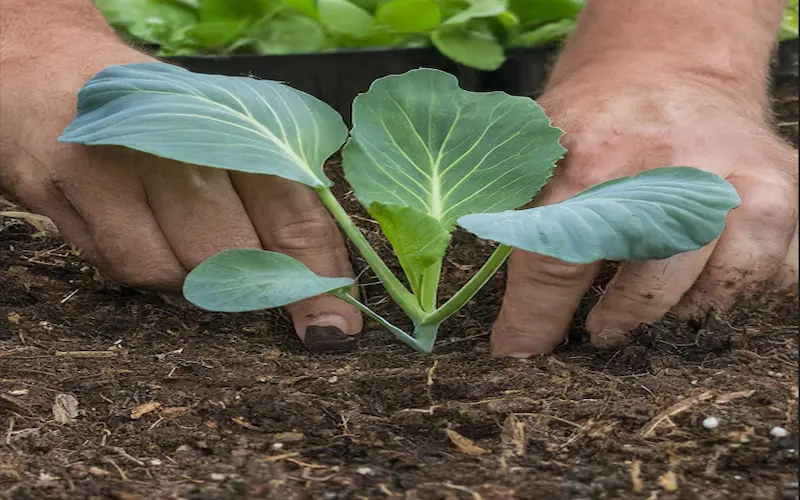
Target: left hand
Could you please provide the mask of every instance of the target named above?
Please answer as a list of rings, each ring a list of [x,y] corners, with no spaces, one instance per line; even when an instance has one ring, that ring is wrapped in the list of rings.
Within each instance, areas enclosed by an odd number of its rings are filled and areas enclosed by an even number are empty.
[[[563,143],[570,152],[536,202],[540,204],[555,203],[598,183],[661,166],[675,165],[690,166],[716,173],[735,185],[743,204],[730,213],[723,236],[703,248],[658,261],[624,263],[587,319],[586,326],[595,347],[617,348],[631,340],[630,332],[643,324],[655,323],[671,310],[685,319],[711,310],[726,311],[740,297],[767,285],[798,287],[798,154],[771,132],[758,98],[750,100],[731,94],[724,81],[705,80],[702,75],[631,72],[636,65],[592,68],[591,61],[577,73],[551,86],[539,101],[557,126],[566,131]],[[604,264],[575,265],[517,250],[511,257],[504,303],[492,334],[493,355],[523,357],[551,352],[563,341],[579,303]]]

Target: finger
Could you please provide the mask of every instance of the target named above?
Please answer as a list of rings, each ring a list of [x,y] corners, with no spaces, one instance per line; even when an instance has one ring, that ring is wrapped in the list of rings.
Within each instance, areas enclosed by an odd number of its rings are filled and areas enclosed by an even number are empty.
[[[710,310],[724,311],[732,307],[737,299],[755,291],[776,273],[787,257],[787,252],[797,226],[797,195],[791,183],[780,177],[773,182],[763,177],[757,180],[749,178],[730,179],[741,195],[742,205],[733,211],[728,218],[727,226],[707,264],[695,283],[677,306],[676,311],[681,317],[690,318],[705,314]]]
[[[492,332],[491,350],[493,356],[525,357],[552,352],[564,339],[581,299],[598,274],[604,263],[600,262],[589,265],[576,265],[563,262],[553,258],[516,250],[509,260],[508,278],[502,307]]]
[[[348,253],[338,228],[312,189],[300,184],[277,177],[237,173],[232,173],[231,177],[264,247],[269,250],[284,253],[299,260],[320,276],[335,277],[353,276]],[[309,349],[317,351],[344,350],[352,348],[355,340],[351,335],[360,332],[362,325],[361,315],[355,308],[334,297],[322,295],[286,307],[293,319],[297,333]]]
[[[17,172],[38,172],[44,175],[24,179],[12,178],[8,175],[3,175],[1,186],[9,192],[14,193],[25,206],[33,212],[47,217],[52,220],[59,232],[61,237],[73,247],[79,250],[82,256],[99,264],[96,250],[87,225],[66,198],[64,193],[60,191],[46,174],[47,169],[31,155],[24,151],[15,160]]]
[[[667,259],[642,262],[627,262],[622,265],[617,273],[607,286],[603,296],[587,316],[586,329],[590,333],[592,344],[600,348],[616,348],[627,344],[631,339],[632,331],[641,325],[654,323],[660,320],[678,303],[685,292],[689,290],[703,270],[716,245],[716,241],[698,250],[677,255]]]
[[[185,271],[169,246],[148,204],[146,193],[132,159],[133,151],[120,148],[67,146],[71,149],[69,161],[65,164],[71,166],[62,169],[57,183],[69,201],[85,222],[103,266],[103,271],[120,283],[134,287],[174,290],[179,289],[185,276]]]
[[[149,202],[159,226],[175,255],[187,271],[194,269],[204,260],[224,250],[234,248],[261,248],[261,242],[231,181],[227,171],[205,167],[190,166],[169,160],[143,155],[136,155],[136,161]]]
[[[790,244],[786,257],[783,262],[779,267],[778,271],[770,281],[775,285],[777,289],[797,292],[798,288],[798,281],[800,281],[800,250],[798,247],[798,236],[799,230],[795,229],[794,235]]]

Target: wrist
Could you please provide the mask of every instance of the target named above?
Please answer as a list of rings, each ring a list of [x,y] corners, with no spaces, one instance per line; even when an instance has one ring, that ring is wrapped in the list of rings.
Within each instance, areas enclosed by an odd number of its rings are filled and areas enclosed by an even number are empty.
[[[567,45],[553,71],[549,84],[555,87],[565,80],[573,81],[600,73],[620,83],[630,79],[661,79],[667,76],[706,86],[740,100],[748,100],[759,106],[766,104],[769,64],[784,6],[785,0],[707,0],[700,2],[693,0],[641,0],[634,2],[619,0],[591,0],[581,17],[577,31]]]
[[[0,62],[4,63],[44,56],[54,53],[74,53],[88,47],[99,45],[101,46],[119,42],[113,30],[105,21],[102,15],[94,6],[91,0],[0,0],[2,9],[0,20]]]

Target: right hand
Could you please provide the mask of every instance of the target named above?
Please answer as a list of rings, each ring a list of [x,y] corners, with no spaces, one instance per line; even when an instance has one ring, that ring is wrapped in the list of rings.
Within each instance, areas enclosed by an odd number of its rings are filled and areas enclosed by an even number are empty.
[[[57,143],[57,138],[75,114],[77,92],[90,77],[107,66],[151,60],[111,38],[70,46],[70,53],[54,53],[41,49],[22,58],[4,47],[0,57],[3,72],[0,81],[0,186],[33,211],[51,218],[67,241],[81,250],[103,272],[116,281],[131,287],[178,291],[188,271],[213,254],[228,248],[260,248],[289,254],[322,276],[353,276],[348,254],[339,230],[313,191],[305,186],[276,177],[229,172],[223,170],[185,165],[119,147],[91,147]],[[337,350],[352,347],[352,336],[363,328],[360,312],[336,298],[322,295],[288,307],[297,333],[311,351]]]

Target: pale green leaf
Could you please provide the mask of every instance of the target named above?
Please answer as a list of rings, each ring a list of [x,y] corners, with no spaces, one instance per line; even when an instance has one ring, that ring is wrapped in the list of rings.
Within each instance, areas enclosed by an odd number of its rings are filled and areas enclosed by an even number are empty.
[[[380,224],[382,231],[391,244],[415,294],[419,293],[424,271],[443,259],[450,240],[450,233],[439,221],[425,214],[406,206],[386,205],[375,203],[369,207],[369,213]]]
[[[340,115],[324,103],[309,95],[277,82],[241,77],[197,74],[169,64],[154,62],[109,67],[91,79],[78,94],[78,115],[64,132],[59,141],[98,145],[119,145],[187,163],[245,172],[275,175],[314,187],[332,185],[322,169],[327,158],[339,149],[347,137],[347,129]]]
[[[374,82],[369,90],[354,100],[352,137],[343,151],[343,164],[346,177],[363,205],[368,208],[374,203],[407,206],[440,222],[447,230],[451,230],[459,217],[468,214],[516,208],[530,201],[550,177],[555,164],[566,150],[558,143],[562,132],[551,125],[543,111],[532,99],[507,95],[501,92],[475,93],[460,89],[455,76],[433,69],[419,69],[400,75],[385,77]]]
[[[373,17],[369,12],[347,0],[318,0],[318,11],[321,22],[332,34],[349,36],[359,38],[367,35],[374,24]]]
[[[318,276],[297,260],[284,254],[254,249],[234,249],[224,251],[204,261],[187,276],[183,286],[183,294],[188,301],[203,309],[220,312],[246,312],[280,307],[336,290],[349,288],[354,284],[354,280],[347,278],[333,278]]]
[[[601,260],[639,260],[662,259],[683,252],[698,249],[718,237],[723,230],[728,212],[740,204],[740,199],[733,186],[717,175],[689,167],[665,167],[647,171],[639,175],[610,181],[584,191],[560,203],[523,210],[467,215],[459,219],[458,224],[482,238],[573,263],[589,263]]]

